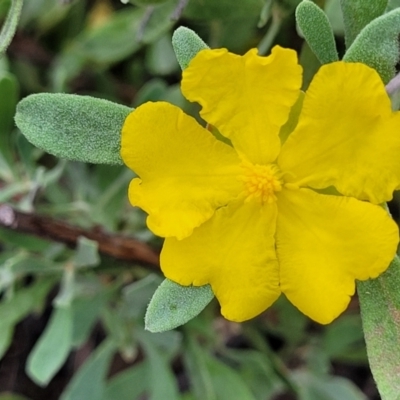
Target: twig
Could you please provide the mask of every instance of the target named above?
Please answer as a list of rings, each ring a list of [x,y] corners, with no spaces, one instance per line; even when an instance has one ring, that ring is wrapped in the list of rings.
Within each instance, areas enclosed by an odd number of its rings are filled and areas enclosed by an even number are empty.
[[[391,96],[395,94],[396,92],[400,91],[400,74],[397,74],[386,86],[386,90],[389,96]]]
[[[27,233],[50,240],[64,243],[71,247],[75,247],[80,236],[83,236],[98,243],[99,251],[105,255],[121,260],[140,263],[154,268],[159,266],[159,255],[148,245],[135,239],[120,235],[114,235],[96,231],[83,229],[52,218],[33,214],[29,214],[18,211],[8,205],[0,204],[0,226],[9,229],[19,232]]]

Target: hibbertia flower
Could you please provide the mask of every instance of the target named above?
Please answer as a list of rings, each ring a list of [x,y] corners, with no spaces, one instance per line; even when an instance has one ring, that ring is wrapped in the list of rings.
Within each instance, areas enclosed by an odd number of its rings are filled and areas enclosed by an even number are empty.
[[[150,230],[165,239],[161,257],[161,267],[166,277],[182,285],[210,285],[221,305],[222,314],[229,320],[242,321],[254,317],[269,307],[282,293],[299,309],[317,322],[327,324],[345,310],[355,290],[355,280],[374,278],[386,270],[395,253],[398,242],[398,227],[379,204],[389,200],[400,185],[400,114],[391,110],[390,100],[376,71],[362,64],[338,62],[322,66],[304,96],[301,91],[302,71],[294,51],[276,46],[269,57],[260,57],[254,49],[241,57],[222,49],[200,51],[183,73],[182,91],[186,98],[202,105],[201,117],[228,140],[222,141],[177,107],[164,102],[146,103],[128,115],[122,130],[122,155],[124,163],[140,176],[132,181],[129,190],[130,201],[148,214],[147,223]]]

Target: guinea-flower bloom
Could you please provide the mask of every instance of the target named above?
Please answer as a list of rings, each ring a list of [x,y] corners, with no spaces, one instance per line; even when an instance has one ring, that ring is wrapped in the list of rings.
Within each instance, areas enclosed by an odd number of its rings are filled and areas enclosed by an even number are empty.
[[[297,125],[287,138],[282,133],[292,107],[301,104],[301,70],[294,51],[275,47],[269,57],[259,57],[253,49],[241,57],[223,50],[202,50],[183,73],[182,92],[188,100],[197,102],[202,106],[201,117],[216,128],[230,143],[222,142],[178,108],[165,102],[145,103],[129,115],[123,126],[121,152],[123,160],[140,177],[132,180],[129,190],[130,202],[148,212],[147,225],[155,234],[166,238],[161,255],[161,267],[166,277],[182,285],[201,285],[210,284],[221,305],[221,312],[228,320],[241,321],[254,317],[270,306],[282,293],[302,312],[321,324],[329,323],[345,310],[355,290],[355,280],[374,278],[386,270],[395,253],[398,242],[398,228],[380,204],[391,199],[393,191],[400,187],[400,114],[393,112],[382,81],[374,70],[362,64],[337,62],[322,66],[305,94]]]

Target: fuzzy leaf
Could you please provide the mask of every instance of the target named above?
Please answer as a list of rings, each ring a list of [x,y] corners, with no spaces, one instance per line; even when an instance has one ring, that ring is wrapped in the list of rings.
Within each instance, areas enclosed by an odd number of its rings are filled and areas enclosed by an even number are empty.
[[[388,270],[378,278],[357,283],[357,290],[359,298],[365,338],[367,347],[367,351],[371,369],[381,395],[383,399],[397,399],[400,392],[400,382],[399,378],[400,364],[399,352],[400,344],[400,259],[396,256]]]
[[[345,28],[345,37],[346,47],[350,46],[361,31],[366,26],[373,20],[383,14],[388,4],[388,0],[376,0],[372,1],[358,0],[340,0]]]
[[[322,64],[333,62],[338,60],[338,56],[335,42],[333,32],[328,19],[323,10],[310,0],[303,0],[296,9],[296,20],[302,34],[312,50]]]
[[[200,51],[208,48],[208,47],[197,34],[193,31],[185,27],[179,27],[174,33],[172,38],[172,42],[175,53],[179,64],[183,70],[187,68],[192,58]]]
[[[42,93],[28,96],[18,103],[15,119],[17,126],[30,142],[36,146],[60,158],[91,163],[106,164],[123,164],[119,153],[120,147],[120,131],[126,117],[132,110],[125,106],[108,101],[87,96],[81,96],[69,94],[58,94]]]
[[[145,328],[151,332],[162,332],[173,329],[184,324],[199,314],[213,298],[214,296],[210,286],[206,285],[198,287],[191,286],[185,287],[167,279],[165,279],[157,289],[150,302],[145,317]]]
[[[361,62],[373,68],[378,72],[386,85],[395,75],[395,67],[399,59],[398,37],[400,33],[400,9],[396,9],[376,19],[364,28],[347,51],[343,60],[349,62]]]

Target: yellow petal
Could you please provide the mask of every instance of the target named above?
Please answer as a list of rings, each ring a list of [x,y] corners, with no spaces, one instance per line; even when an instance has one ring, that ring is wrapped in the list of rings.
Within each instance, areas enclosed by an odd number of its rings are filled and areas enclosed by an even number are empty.
[[[293,174],[291,179],[298,185],[321,189],[331,185],[335,186],[342,194],[378,204],[391,199],[393,191],[400,185],[400,112],[391,112],[391,105],[383,84],[377,72],[363,64],[337,62],[322,66],[313,80],[306,94],[298,125],[283,146],[278,162],[282,170]]]
[[[171,238],[166,238],[161,255],[161,267],[166,277],[182,285],[191,285],[200,286],[209,283],[221,305],[221,312],[228,319],[235,321],[243,321],[251,318],[259,314],[272,304],[280,296],[278,267],[276,257],[274,236],[276,221],[276,203],[263,207],[257,202],[244,203],[239,201],[235,201],[227,206],[219,209],[211,219],[195,230],[191,236],[181,241]]]
[[[278,213],[276,239],[280,273],[281,290],[294,305],[311,318],[320,323],[325,324],[329,323],[345,310],[355,290],[355,279],[364,280],[377,277],[380,273],[384,272],[395,255],[398,242],[398,228],[382,207],[352,198],[319,194],[307,189],[290,190],[286,189],[278,194]]]
[[[165,237],[174,236],[181,238],[188,236],[194,229],[212,216],[216,208],[223,206],[241,191],[241,184],[237,177],[240,172],[239,159],[233,148],[215,139],[210,132],[203,128],[192,118],[186,115],[178,108],[167,103],[146,103],[135,110],[127,117],[122,130],[121,154],[125,164],[140,176],[132,181],[129,190],[129,198],[132,204],[141,208],[149,214],[147,221],[149,228],[157,235]]]
[[[280,141],[278,135],[280,127],[287,121],[290,110],[298,97],[301,84],[301,68],[297,63],[296,53],[292,50],[277,47],[272,50],[272,54],[267,57],[258,57],[256,49],[251,50],[243,56],[238,56],[228,52],[224,49],[212,50],[203,50],[192,60],[187,69],[183,72],[182,91],[187,99],[200,103],[202,107],[201,116],[208,122],[217,127],[220,132],[231,140],[234,146],[239,153],[253,163],[266,164],[276,160],[280,147]]]

